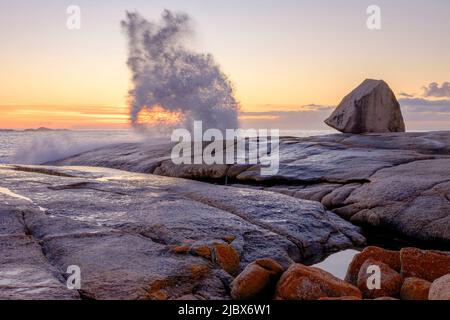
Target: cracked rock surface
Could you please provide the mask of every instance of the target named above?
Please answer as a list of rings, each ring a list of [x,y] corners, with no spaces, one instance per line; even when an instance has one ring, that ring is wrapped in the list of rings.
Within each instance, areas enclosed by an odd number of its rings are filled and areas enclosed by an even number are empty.
[[[160,175],[193,179],[205,179],[232,183],[239,187],[245,186],[277,192],[296,198],[318,201],[342,217],[355,223],[389,230],[401,235],[424,241],[437,241],[442,244],[450,244],[450,132],[424,132],[420,133],[390,133],[361,135],[339,134],[304,138],[286,137],[280,139],[280,169],[277,175],[269,176],[260,176],[260,166],[226,165],[174,165],[169,158],[171,145],[156,145],[124,144],[88,152],[56,163],[63,165],[83,165],[104,166],[131,171],[151,173]]]
[[[232,275],[256,259],[270,257],[286,267],[295,262],[314,263],[330,253],[351,247],[364,245],[365,239],[361,234],[359,228],[344,220],[319,203],[263,190],[209,185],[202,182],[102,168],[2,165],[0,169],[0,288],[0,299],[175,299],[188,296],[194,299],[229,299]],[[81,290],[68,290],[66,284],[67,268],[74,265],[81,268]]]

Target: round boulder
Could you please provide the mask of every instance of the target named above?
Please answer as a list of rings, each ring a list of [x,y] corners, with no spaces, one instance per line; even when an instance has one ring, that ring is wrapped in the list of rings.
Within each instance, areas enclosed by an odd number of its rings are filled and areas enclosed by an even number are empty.
[[[422,250],[415,248],[404,248],[400,251],[401,267],[401,273],[404,278],[411,277],[417,277],[432,282],[436,279],[450,273],[450,254],[445,252],[429,250]]]
[[[396,271],[400,271],[401,266],[400,261],[400,255],[398,251],[392,251],[373,246],[370,246],[365,248],[362,252],[354,256],[348,268],[345,280],[350,283],[357,285],[358,274],[363,264],[367,259],[371,258],[377,261],[383,262],[391,268]]]
[[[281,277],[277,285],[275,299],[280,300],[317,300],[326,297],[344,297],[353,296],[358,298],[362,297],[359,289],[348,283],[335,277],[329,273],[317,268],[305,266],[301,264],[293,264]]]
[[[357,284],[362,293],[365,298],[373,299],[383,297],[398,297],[400,292],[403,280],[400,274],[384,263],[370,258],[365,261],[358,274]],[[377,267],[380,272],[379,277],[379,288],[376,281],[372,281],[377,275],[372,271],[373,267]]]
[[[450,274],[448,274],[444,276],[435,280],[432,284],[430,288],[429,295],[429,300],[450,300]]]
[[[273,291],[276,283],[280,277],[284,270],[282,266],[272,259],[259,259],[247,266],[242,273],[239,274],[231,284],[231,295],[234,300],[243,300],[267,298],[273,295]]]
[[[428,300],[428,297],[431,284],[430,282],[419,278],[413,277],[409,277],[404,280],[403,284],[401,289],[400,296],[402,300]]]

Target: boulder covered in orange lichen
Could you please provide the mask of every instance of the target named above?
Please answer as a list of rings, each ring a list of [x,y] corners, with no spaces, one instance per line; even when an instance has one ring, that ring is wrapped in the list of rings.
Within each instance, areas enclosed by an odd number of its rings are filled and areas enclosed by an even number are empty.
[[[275,299],[282,300],[315,300],[326,297],[336,297],[353,296],[361,299],[361,293],[358,288],[346,282],[335,277],[329,273],[314,267],[310,267],[300,264],[293,264],[282,276],[279,281],[276,288]]]
[[[423,279],[418,278],[414,277],[409,277],[404,280],[401,290],[400,294],[401,300],[428,300],[429,291],[431,286],[430,282]]]
[[[265,259],[260,259],[248,265],[231,284],[231,295],[234,300],[244,300],[262,298],[267,298],[273,295],[273,290],[277,281],[285,269],[275,261],[267,258]]]
[[[432,282],[438,278],[450,273],[450,254],[445,252],[429,250],[422,250],[415,248],[404,248],[400,251],[401,267],[401,272],[403,277],[417,277]]]
[[[384,249],[378,247],[370,246],[365,248],[362,252],[356,255],[351,262],[348,268],[345,280],[350,283],[356,285],[357,283],[358,275],[361,267],[367,259],[372,258],[378,261],[382,262],[387,265],[391,268],[396,271],[400,271],[401,266],[400,263],[400,255],[398,251],[393,251]]]
[[[213,261],[223,268],[225,271],[231,275],[236,275],[240,270],[240,258],[235,248],[228,244],[222,243],[218,243],[213,245],[212,255]]]
[[[358,276],[357,284],[362,293],[365,298],[373,299],[383,297],[398,297],[399,295],[403,280],[400,274],[391,268],[385,263],[369,258],[364,263],[361,267]],[[380,280],[379,287],[377,287],[377,283],[372,283],[371,278],[372,277],[376,276],[369,268],[374,266],[378,267],[380,272]],[[368,285],[373,285],[373,287]]]

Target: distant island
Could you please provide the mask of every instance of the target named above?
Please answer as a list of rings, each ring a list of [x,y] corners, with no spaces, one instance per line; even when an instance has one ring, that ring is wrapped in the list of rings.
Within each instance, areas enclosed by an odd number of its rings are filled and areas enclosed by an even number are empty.
[[[71,131],[68,129],[53,129],[44,127],[40,127],[38,128],[19,129],[4,129],[0,128],[0,132],[46,132],[63,131]]]
[[[26,129],[22,131],[29,132],[41,132],[58,131],[70,131],[67,129],[52,129],[44,127],[39,127],[41,128],[32,129],[34,128],[30,129]]]

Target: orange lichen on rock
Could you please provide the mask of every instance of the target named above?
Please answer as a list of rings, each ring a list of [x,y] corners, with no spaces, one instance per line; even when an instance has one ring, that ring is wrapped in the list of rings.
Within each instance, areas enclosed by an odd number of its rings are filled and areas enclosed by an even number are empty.
[[[402,300],[428,300],[429,291],[431,286],[430,282],[423,279],[418,278],[414,277],[409,277],[404,280],[403,284],[401,289],[400,296]]]
[[[403,277],[417,277],[432,282],[436,279],[450,273],[450,254],[444,252],[428,250],[422,250],[415,248],[404,248],[400,251],[401,265],[401,272]]]
[[[242,300],[271,297],[271,292],[274,288],[274,286],[284,270],[282,266],[272,259],[259,259],[247,266],[242,273],[241,272],[231,284],[231,295],[233,299]]]
[[[282,276],[277,285],[275,296],[275,299],[282,300],[317,300],[324,297],[334,297],[353,296],[358,298],[362,297],[360,290],[356,287],[346,282],[335,277],[329,273],[317,268],[305,266],[301,264],[293,264]]]
[[[194,254],[207,259],[211,260],[211,255],[212,257],[211,250],[208,246],[204,245],[206,246],[202,246],[191,248],[191,252]]]
[[[169,250],[173,253],[180,254],[184,254],[189,252],[189,247],[187,246],[178,246],[174,245],[176,246],[170,246]]]
[[[348,268],[345,280],[350,283],[357,285],[358,274],[362,266],[367,259],[372,258],[378,261],[382,262],[387,265],[391,268],[396,271],[400,271],[401,267],[400,260],[400,253],[397,251],[386,250],[378,247],[370,246],[365,248],[362,252],[356,255],[351,262]]]
[[[223,237],[223,240],[227,242],[227,243],[231,243],[237,238],[234,236],[227,236]]]
[[[398,297],[399,295],[403,280],[400,274],[391,268],[386,264],[377,260],[369,258],[364,263],[361,267],[358,276],[357,284],[362,293],[365,298],[371,298],[371,299],[383,297]],[[373,275],[368,268],[371,266],[378,266],[381,273],[380,276],[380,284],[379,288],[369,288],[368,286],[369,278]]]
[[[231,245],[223,243],[214,244],[213,255],[213,261],[219,265],[227,272],[232,275],[234,275],[238,273],[240,269],[240,259],[239,255],[235,249]]]
[[[190,265],[189,269],[194,279],[201,279],[207,276],[209,272],[209,268],[207,265],[203,264],[195,264],[191,266]]]

